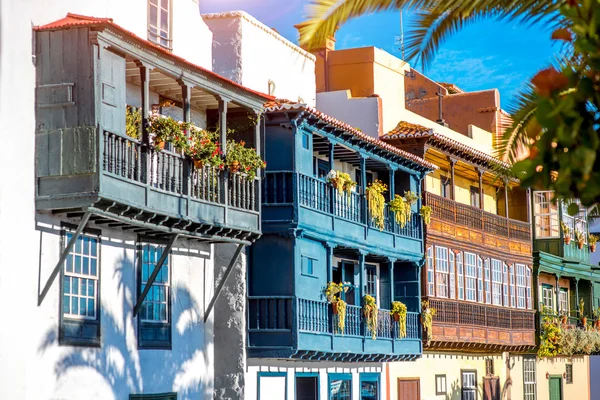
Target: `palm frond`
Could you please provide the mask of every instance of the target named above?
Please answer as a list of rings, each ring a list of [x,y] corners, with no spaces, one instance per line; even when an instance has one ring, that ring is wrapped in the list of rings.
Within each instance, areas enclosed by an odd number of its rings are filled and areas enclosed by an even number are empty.
[[[325,42],[328,37],[334,35],[337,28],[351,19],[357,17],[380,11],[393,10],[399,10],[403,8],[426,8],[439,0],[312,0],[312,3],[307,6],[307,19],[298,26],[300,37],[300,44],[310,49],[319,47]]]

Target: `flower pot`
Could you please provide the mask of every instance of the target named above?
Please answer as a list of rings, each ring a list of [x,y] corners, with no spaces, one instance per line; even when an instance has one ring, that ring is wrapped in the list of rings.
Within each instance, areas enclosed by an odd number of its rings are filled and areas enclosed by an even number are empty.
[[[590,250],[593,254],[596,250],[596,244],[592,244],[594,245],[590,245]]]
[[[600,329],[600,319],[598,319],[595,321],[595,325],[596,329]]]
[[[338,315],[338,309],[337,302],[335,303],[331,303],[332,307],[332,312],[334,315]]]
[[[564,325],[566,325],[568,320],[568,318],[565,314],[565,316],[561,316],[561,323]]]
[[[395,322],[399,322],[400,316],[400,314],[392,314],[393,316],[393,318]]]
[[[202,160],[194,159],[193,162],[195,168],[197,169],[201,169],[203,166],[203,162]]]
[[[571,237],[569,236],[565,236],[564,239],[565,244],[568,245],[569,245],[571,241]]]
[[[582,249],[584,245],[584,242],[579,242],[577,243],[578,249]]]
[[[165,146],[165,141],[157,141],[159,142],[155,142],[155,148],[159,150],[163,150]]]
[[[233,161],[229,166],[229,170],[232,172],[239,172],[240,168],[240,163],[237,161]]]
[[[338,180],[336,179],[332,179],[330,182],[335,189],[338,189]]]
[[[586,327],[587,325],[587,317],[582,317],[581,320],[583,327]]]

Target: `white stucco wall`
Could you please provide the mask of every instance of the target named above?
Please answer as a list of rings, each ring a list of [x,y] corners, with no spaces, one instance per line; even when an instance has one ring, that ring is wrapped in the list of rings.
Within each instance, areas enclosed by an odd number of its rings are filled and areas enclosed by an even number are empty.
[[[315,57],[300,48],[246,13],[241,11],[236,12],[203,15],[205,21],[215,36],[213,50],[214,57],[213,70],[249,88],[265,93],[269,93],[269,81],[274,81],[274,90],[271,94],[277,97],[306,103],[314,107],[316,90],[315,71]]]
[[[380,127],[379,114],[381,110],[379,108],[379,103],[377,98],[352,98],[349,90],[325,92],[317,93],[316,104],[316,108],[325,113],[331,116],[347,123],[367,134],[374,137],[378,137]]]
[[[380,390],[379,399],[387,399],[387,380],[384,364],[378,363],[338,363],[319,361],[305,362],[265,360],[249,358],[246,376],[246,400],[262,400],[295,399],[295,379],[297,373],[318,373],[319,399],[329,399],[328,386],[328,374],[348,373],[352,375],[352,400],[360,400],[360,373],[380,373]],[[285,373],[285,384],[282,377],[261,382],[259,399],[259,373]],[[286,391],[281,392],[284,386]]]

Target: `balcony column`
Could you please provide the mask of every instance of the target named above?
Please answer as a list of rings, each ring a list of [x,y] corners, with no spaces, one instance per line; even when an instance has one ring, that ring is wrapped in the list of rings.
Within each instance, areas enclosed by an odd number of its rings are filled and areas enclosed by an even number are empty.
[[[148,130],[148,126],[150,111],[150,97],[149,99],[150,90],[149,86],[150,80],[150,74],[151,68],[140,61],[135,61],[140,71],[141,87],[141,105],[142,127],[142,147],[141,174],[142,182],[149,183],[150,179],[149,175],[151,159],[150,154],[150,139]],[[148,196],[148,186],[146,189],[146,199]]]
[[[576,278],[576,306],[578,309],[580,300],[579,297],[579,292],[578,288],[579,282],[579,278]],[[582,316],[580,315],[579,317],[581,318]]]
[[[182,95],[183,103],[182,101],[183,115],[183,122],[187,123],[191,122],[191,93],[192,85],[187,82],[183,80],[177,80],[180,86],[182,91]],[[190,132],[187,132],[189,137]]]
[[[368,253],[363,250],[359,250],[358,260],[359,264],[359,283],[360,287],[358,295],[359,295],[359,300],[358,304],[362,306],[362,299],[366,293],[365,286],[366,286],[365,269],[365,258]]]
[[[362,221],[364,224],[368,224],[368,208],[366,196],[366,190],[367,186],[366,177],[366,162],[367,158],[364,154],[360,154],[360,166],[362,198]]]
[[[505,211],[505,216],[508,220],[509,216],[509,201],[508,192],[509,188],[508,179],[504,179],[504,191]]]
[[[393,166],[389,165],[387,165],[387,166],[389,173],[389,191],[390,201],[394,199],[395,193],[395,174],[396,170]]]
[[[560,274],[556,274],[555,276],[555,280],[556,286],[555,285],[556,299],[556,314],[558,315],[560,311],[559,298],[560,300],[560,291],[559,284]]]
[[[329,141],[328,146],[328,151],[329,169],[330,171],[334,169],[334,161],[335,147],[335,143],[331,141]]]
[[[254,132],[254,145],[257,152],[260,157],[266,162],[266,158],[264,155],[262,150],[261,129],[261,124],[263,115],[261,111],[255,111],[256,122]],[[262,207],[262,195],[261,184],[262,176],[261,172],[262,168],[256,173],[255,184],[255,199],[251,200],[254,202],[254,210],[260,212]]]
[[[329,170],[330,171],[334,169],[335,143],[329,139],[328,148]],[[330,202],[329,206],[331,211],[331,213],[335,213],[336,191],[331,185],[327,185],[329,197],[329,202]]]
[[[221,150],[223,155],[223,159],[225,159],[227,152],[227,114],[228,104],[230,99],[222,97],[218,97],[219,122]],[[227,207],[228,203],[228,194],[229,172],[226,168],[223,172],[223,179],[221,183],[221,193],[220,191],[221,202],[225,207],[225,221],[227,221],[228,217]]]
[[[477,169],[479,188],[480,208],[480,209],[484,210],[484,199],[483,180],[483,173],[484,173],[483,169]]]
[[[451,187],[450,190],[451,200],[455,201],[455,165],[457,161],[456,159],[449,157],[448,156],[448,160],[450,165],[450,183]]]
[[[326,249],[327,267],[327,282],[332,282],[333,278],[333,274],[334,258],[333,251],[336,246],[335,244],[330,242],[326,242],[325,245]]]
[[[392,258],[388,258],[388,265],[390,277],[390,297],[392,302],[395,301],[394,284],[395,284],[394,277],[394,266],[396,259]]]

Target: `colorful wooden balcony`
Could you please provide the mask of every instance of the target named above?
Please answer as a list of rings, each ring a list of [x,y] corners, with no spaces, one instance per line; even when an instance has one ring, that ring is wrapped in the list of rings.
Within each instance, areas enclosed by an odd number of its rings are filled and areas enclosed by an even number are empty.
[[[267,171],[264,180],[263,207],[263,231],[277,231],[289,225],[301,229],[306,228],[326,238],[333,236],[339,241],[351,247],[358,244],[376,254],[402,254],[403,258],[407,256],[417,260],[422,259],[422,217],[417,213],[413,213],[410,219],[404,227],[400,227],[395,220],[393,214],[386,205],[384,229],[380,229],[374,225],[368,215],[365,196],[357,193],[341,194],[329,183],[304,174],[287,171]]]
[[[536,312],[532,310],[518,310],[482,304],[435,298],[429,298],[430,307],[435,308],[437,313],[433,320],[433,339],[428,346],[432,348],[446,349],[477,348],[484,350],[495,349],[493,350],[523,351],[532,349],[535,345],[535,318]]]
[[[389,310],[380,309],[378,315],[378,327],[374,340],[372,333],[367,330],[361,307],[348,305],[345,322],[345,329],[343,334],[337,330],[337,315],[332,315],[332,307],[327,302],[310,300],[292,296],[249,296],[248,301],[248,354],[252,357],[281,358],[299,358],[303,359],[344,361],[348,362],[410,360],[421,356],[421,331],[418,312],[407,312],[406,338],[399,338],[399,327],[392,317]]]

